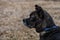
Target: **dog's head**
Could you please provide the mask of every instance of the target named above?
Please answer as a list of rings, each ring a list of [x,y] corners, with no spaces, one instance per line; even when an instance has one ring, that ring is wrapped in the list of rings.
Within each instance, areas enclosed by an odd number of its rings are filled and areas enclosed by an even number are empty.
[[[42,25],[43,27],[46,23],[45,19],[46,21],[46,19],[44,11],[40,6],[36,5],[35,6],[35,11],[34,11],[31,13],[29,18],[27,18],[23,19],[23,23],[28,27],[31,28],[35,28],[37,32],[39,32],[44,31],[41,29],[43,29]],[[44,24],[43,25],[43,23],[44,23]]]

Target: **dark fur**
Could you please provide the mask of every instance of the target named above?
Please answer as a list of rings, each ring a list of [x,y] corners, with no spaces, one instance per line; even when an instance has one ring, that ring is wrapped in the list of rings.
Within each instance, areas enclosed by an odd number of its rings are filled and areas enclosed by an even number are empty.
[[[39,6],[37,5],[35,5],[35,11],[34,11],[31,13],[29,18],[27,18],[23,19],[24,24],[28,27],[31,28],[35,28],[37,30],[35,31],[41,34],[40,36],[40,40],[60,40],[59,36],[60,38],[60,29],[59,31],[60,28],[53,29],[48,32],[47,33],[44,29],[43,31],[43,28],[50,28],[57,25],[54,24],[54,22],[51,16],[44,10]]]

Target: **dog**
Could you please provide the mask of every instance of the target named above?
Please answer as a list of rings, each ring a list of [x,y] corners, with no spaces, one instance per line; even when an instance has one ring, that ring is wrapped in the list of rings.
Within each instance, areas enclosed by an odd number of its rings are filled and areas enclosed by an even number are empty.
[[[49,13],[44,10],[43,9],[41,6],[37,5],[35,5],[35,10],[30,13],[29,18],[25,18],[23,19],[23,23],[29,28],[35,28],[37,33],[40,33],[40,39],[38,40],[60,40],[60,27],[55,25],[55,24],[52,18],[49,14]]]

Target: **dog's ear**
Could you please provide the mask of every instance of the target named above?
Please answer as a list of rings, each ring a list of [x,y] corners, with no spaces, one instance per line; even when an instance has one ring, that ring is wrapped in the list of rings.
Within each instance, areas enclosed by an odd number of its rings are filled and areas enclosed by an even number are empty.
[[[38,16],[43,19],[44,17],[44,10],[42,9],[43,8],[37,5],[35,5],[35,9],[37,13]]]
[[[37,5],[35,5],[35,10],[38,12],[43,12],[43,11],[42,7],[41,7]]]

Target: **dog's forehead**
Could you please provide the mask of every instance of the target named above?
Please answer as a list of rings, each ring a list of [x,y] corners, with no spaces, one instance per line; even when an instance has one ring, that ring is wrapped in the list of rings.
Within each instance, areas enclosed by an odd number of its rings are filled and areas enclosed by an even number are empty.
[[[30,16],[34,16],[38,14],[36,11],[33,11],[30,15]]]

